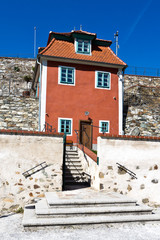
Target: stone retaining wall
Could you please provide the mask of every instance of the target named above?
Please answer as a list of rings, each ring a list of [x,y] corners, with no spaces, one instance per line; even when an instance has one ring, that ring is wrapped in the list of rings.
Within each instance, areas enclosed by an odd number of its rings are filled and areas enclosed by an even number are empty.
[[[134,135],[134,129],[137,128],[140,135],[143,136],[160,136],[160,77],[147,77],[143,76],[125,75],[124,78],[124,131],[127,136],[129,134]]]
[[[34,59],[16,58],[0,57],[0,96],[7,96],[11,95],[18,96],[23,96],[23,92],[26,91],[30,90],[34,72],[34,68],[36,60]]]
[[[0,129],[38,130],[38,99],[34,98],[32,92],[31,95],[33,97],[27,98],[23,97],[24,91],[28,91],[31,87],[31,83],[34,73],[35,59],[12,58],[0,57]],[[138,133],[142,136],[160,136],[160,77],[150,77],[133,75],[129,75],[125,74],[124,77],[124,132],[126,135],[130,134],[134,135]]]
[[[39,106],[39,101],[37,98],[31,97],[27,97],[7,96],[5,97],[1,96],[0,99],[0,129],[12,129],[21,130],[38,131],[38,126]]]

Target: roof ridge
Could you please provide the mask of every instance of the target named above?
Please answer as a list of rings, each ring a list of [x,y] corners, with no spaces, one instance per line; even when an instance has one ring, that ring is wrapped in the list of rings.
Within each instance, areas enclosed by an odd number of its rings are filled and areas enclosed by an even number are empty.
[[[55,38],[53,38],[50,43],[46,46],[44,50],[41,50],[43,51],[39,54],[42,54],[49,49],[55,40]]]

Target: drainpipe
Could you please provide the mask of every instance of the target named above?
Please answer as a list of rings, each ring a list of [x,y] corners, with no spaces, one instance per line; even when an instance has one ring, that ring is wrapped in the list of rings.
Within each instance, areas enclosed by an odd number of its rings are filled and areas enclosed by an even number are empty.
[[[42,67],[40,62],[39,62],[37,58],[37,64],[41,65],[40,66],[40,71],[39,80],[40,78],[39,83],[39,122],[38,126],[39,132],[41,129],[41,71]]]
[[[118,72],[118,77],[119,85],[118,83],[119,91],[119,135],[124,135],[123,126],[123,89],[124,83],[123,74],[121,69],[119,69]]]

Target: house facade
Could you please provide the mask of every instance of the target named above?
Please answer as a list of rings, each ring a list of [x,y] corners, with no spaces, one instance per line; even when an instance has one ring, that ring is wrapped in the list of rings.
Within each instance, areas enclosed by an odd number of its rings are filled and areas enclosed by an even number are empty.
[[[112,41],[102,40],[97,38],[96,34],[87,32],[81,30],[79,31],[73,31],[69,33],[60,33],[50,32],[46,48],[40,48],[37,58],[33,87],[39,96],[39,130],[43,131],[46,122],[51,125],[58,132],[66,132],[68,140],[72,140],[75,144],[78,140],[89,148],[96,149],[97,139],[98,133],[123,134],[123,127],[123,71],[127,66],[123,61],[116,56],[110,47]]]

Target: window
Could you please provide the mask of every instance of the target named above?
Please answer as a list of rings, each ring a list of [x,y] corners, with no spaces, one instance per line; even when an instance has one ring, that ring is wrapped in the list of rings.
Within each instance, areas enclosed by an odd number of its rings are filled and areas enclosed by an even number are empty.
[[[91,53],[91,44],[90,40],[78,39],[76,41],[76,51],[77,53],[88,54],[90,55]]]
[[[60,118],[58,120],[58,132],[65,133],[68,135],[72,135],[72,119],[68,119]]]
[[[106,72],[96,71],[96,75],[95,86],[97,88],[110,89],[110,73]]]
[[[59,84],[64,84],[75,85],[75,68],[70,67],[66,67],[60,66],[59,69]]]
[[[104,120],[100,120],[99,122],[99,126],[100,128],[99,129],[99,133],[109,133],[109,121]]]

